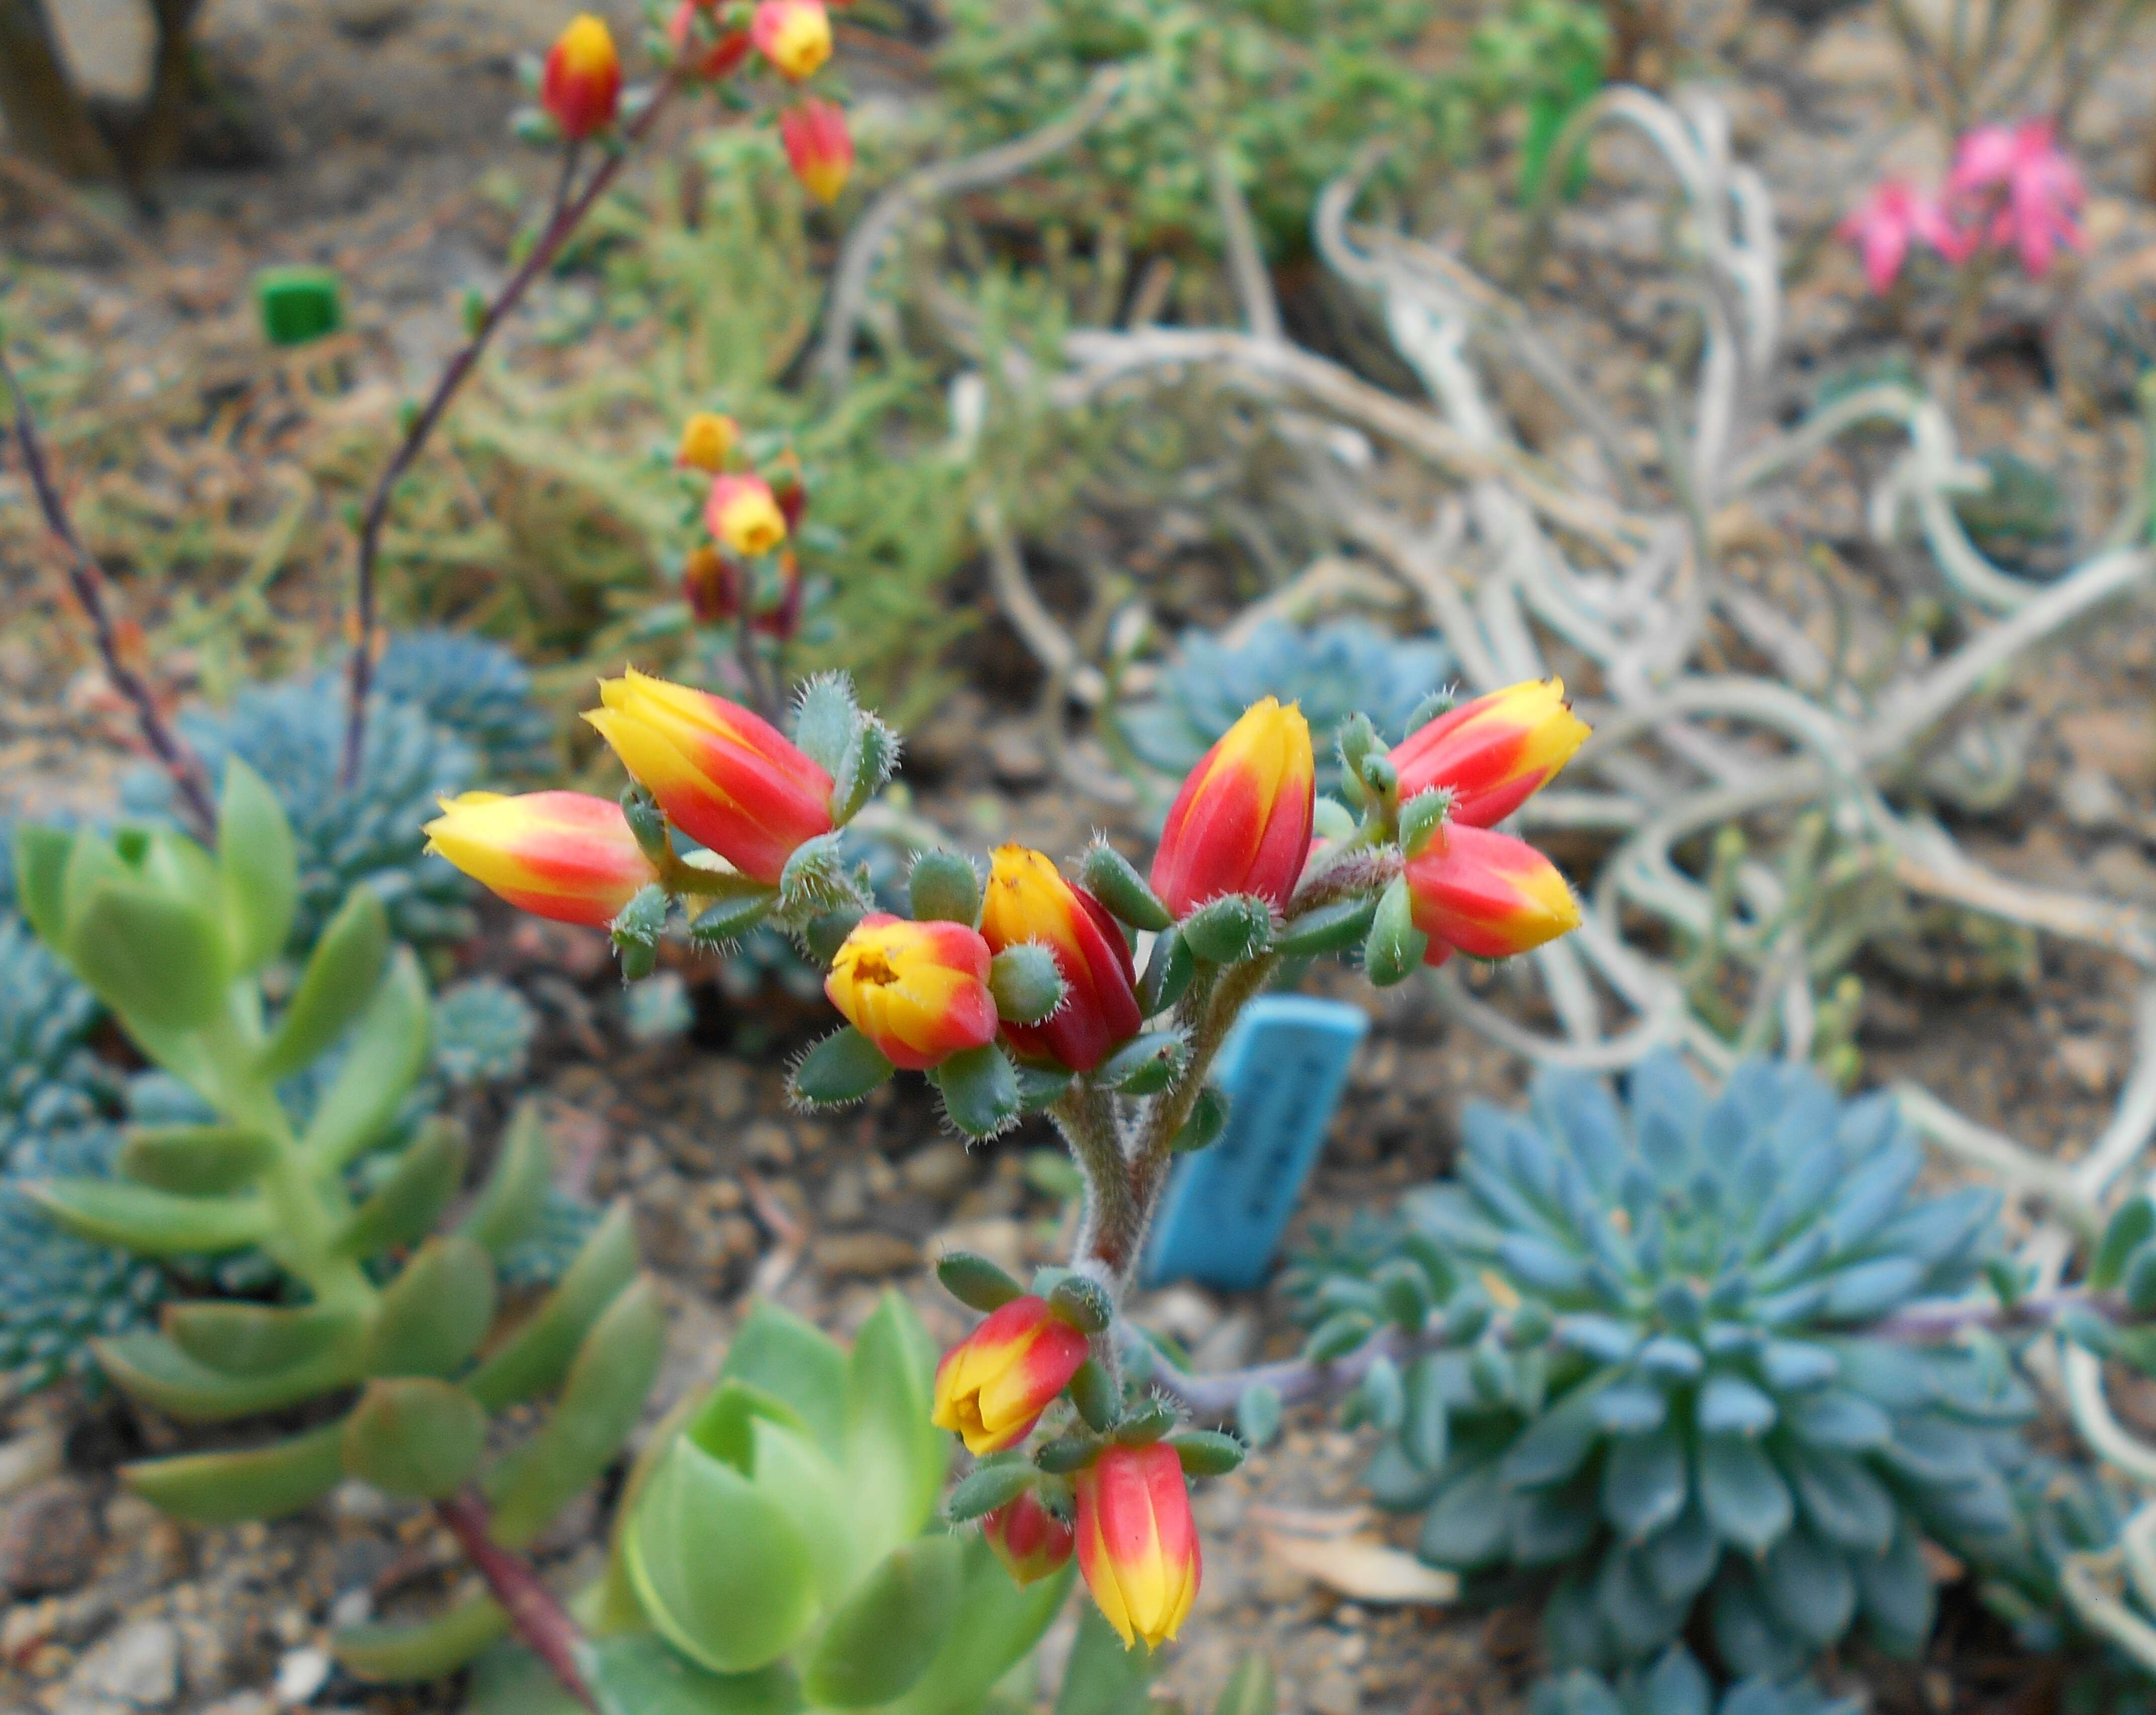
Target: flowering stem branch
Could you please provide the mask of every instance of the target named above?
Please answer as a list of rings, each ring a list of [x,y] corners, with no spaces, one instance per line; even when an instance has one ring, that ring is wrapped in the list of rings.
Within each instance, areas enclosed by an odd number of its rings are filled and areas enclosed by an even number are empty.
[[[454,396],[475,367],[495,332],[618,177],[628,160],[629,147],[646,136],[680,84],[679,72],[670,73],[578,193],[567,195],[578,152],[575,144],[567,148],[553,213],[531,252],[486,308],[470,336],[444,367],[432,393],[377,479],[363,513],[358,542],[354,595],[355,633],[347,677],[347,710],[339,783],[348,789],[357,779],[364,745],[377,600],[375,570],[393,491],[438,426]]]
[[[27,474],[49,531],[68,552],[69,586],[90,621],[95,643],[109,679],[132,707],[144,742],[172,778],[180,795],[183,814],[195,833],[206,839],[213,837],[217,818],[201,763],[167,721],[146,679],[122,660],[105,594],[105,576],[78,535],[52,471],[27,395],[3,352],[0,351],[0,374],[13,403],[15,433]]]
[[[564,1689],[587,1709],[597,1712],[598,1707],[578,1667],[575,1655],[583,1636],[575,1622],[526,1560],[492,1541],[485,1507],[475,1494],[468,1492],[435,1502],[434,1510],[506,1613],[517,1637],[543,1662]]]

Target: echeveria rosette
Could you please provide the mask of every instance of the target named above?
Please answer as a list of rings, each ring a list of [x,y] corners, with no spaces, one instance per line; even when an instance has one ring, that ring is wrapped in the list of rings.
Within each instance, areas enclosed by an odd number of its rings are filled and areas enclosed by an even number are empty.
[[[1558,1579],[1545,1616],[1549,1651],[1561,1667],[1640,1661],[1671,1642],[1704,1603],[1717,1651],[1732,1673],[1789,1674],[1861,1621],[1883,1648],[1909,1654],[1929,1635],[1934,1599],[1921,1543],[2009,1542],[2019,1527],[2000,1465],[2031,1404],[2000,1349],[1981,1342],[1931,1348],[1879,1337],[1876,1326],[1914,1299],[1960,1292],[1977,1279],[1992,1238],[1997,1199],[1984,1189],[1913,1196],[1923,1158],[1888,1096],[1844,1104],[1808,1070],[1748,1061],[1714,1099],[1670,1055],[1635,1069],[1625,1106],[1586,1075],[1543,1073],[1527,1116],[1471,1107],[1457,1178],[1408,1196],[1395,1246],[1303,1276],[1324,1339],[1341,1352],[1386,1318],[1452,1333],[1452,1343],[1381,1373],[1365,1412],[1394,1430],[1368,1476],[1383,1504],[1427,1510],[1419,1550],[1429,1561],[1464,1571],[1547,1568]]]

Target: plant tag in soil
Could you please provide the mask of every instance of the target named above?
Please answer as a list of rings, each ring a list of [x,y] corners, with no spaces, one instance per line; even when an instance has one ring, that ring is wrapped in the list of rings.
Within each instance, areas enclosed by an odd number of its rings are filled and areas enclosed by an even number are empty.
[[[1143,1275],[1147,1286],[1187,1279],[1214,1288],[1244,1291],[1261,1283],[1338,1107],[1350,1062],[1369,1024],[1366,1014],[1353,1005],[1311,997],[1270,995],[1251,1003],[1219,1055],[1213,1079],[1230,1098],[1225,1129],[1215,1143],[1176,1163],[1147,1246]]]

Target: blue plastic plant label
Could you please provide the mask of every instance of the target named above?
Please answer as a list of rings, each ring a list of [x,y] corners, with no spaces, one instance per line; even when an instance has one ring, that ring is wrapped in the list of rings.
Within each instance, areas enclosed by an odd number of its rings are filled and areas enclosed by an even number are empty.
[[[1262,1281],[1337,1109],[1348,1067],[1369,1023],[1363,1011],[1343,1003],[1300,996],[1265,996],[1248,1007],[1217,1058],[1214,1076],[1231,1101],[1226,1127],[1219,1142],[1175,1165],[1148,1243],[1143,1276],[1147,1286],[1184,1279],[1227,1291],[1252,1289]]]

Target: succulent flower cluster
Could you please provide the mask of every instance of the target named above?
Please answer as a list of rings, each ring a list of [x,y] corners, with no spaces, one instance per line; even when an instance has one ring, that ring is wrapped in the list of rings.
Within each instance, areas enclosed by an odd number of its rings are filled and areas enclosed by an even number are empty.
[[[839,860],[839,837],[896,763],[896,742],[834,677],[806,685],[787,735],[726,699],[634,673],[602,684],[602,707],[588,716],[634,780],[619,804],[560,792],[452,798],[428,830],[434,850],[525,910],[610,928],[630,977],[649,972],[679,902],[690,940],[720,947],[764,923],[783,926],[829,968],[824,991],[846,1023],[810,1049],[793,1070],[793,1093],[811,1107],[856,1101],[901,1069],[927,1075],[957,1131],[987,1137],[1030,1111],[1047,1111],[1070,1143],[1086,1191],[1073,1267],[1045,1274],[1029,1292],[981,1258],[952,1259],[944,1283],[989,1319],[943,1361],[932,1411],[983,1462],[953,1497],[952,1517],[988,1519],[985,1536],[1021,1582],[1076,1554],[1101,1611],[1127,1643],[1172,1637],[1194,1599],[1201,1569],[1183,1478],[1240,1458],[1232,1438],[1180,1434],[1174,1410],[1126,1385],[1116,1315],[1173,1155],[1209,1144],[1226,1124],[1226,1099],[1205,1077],[1229,1026],[1284,960],[1358,947],[1373,981],[1394,983],[1455,951],[1494,958],[1539,946],[1579,921],[1568,888],[1534,848],[1490,829],[1558,770],[1586,735],[1554,682],[1518,685],[1440,712],[1389,752],[1365,715],[1341,724],[1342,802],[1317,797],[1311,732],[1301,711],[1265,696],[1248,708],[1188,772],[1147,876],[1102,841],[1069,880],[1045,855],[1014,845],[994,852],[987,879],[959,852],[923,852],[908,877],[909,917],[875,908],[865,878]],[[1024,1451],[1052,1411],[1047,1438]],[[675,829],[700,849],[677,851]]]
[[[701,625],[737,628],[745,661],[753,665],[756,639],[782,644],[794,637],[803,619],[806,593],[796,547],[808,504],[808,491],[798,456],[783,444],[774,449],[745,436],[734,418],[711,410],[693,413],[682,427],[674,465],[691,484],[696,504],[692,511],[704,537],[684,559],[681,593],[691,616]]]
[[[1631,1076],[1626,1104],[1586,1075],[1544,1072],[1524,1117],[1478,1105],[1467,1114],[1457,1179],[1409,1195],[1397,1240],[1305,1270],[1315,1356],[1336,1358],[1378,1339],[1357,1407],[1389,1433],[1368,1478],[1383,1504],[1427,1509],[1419,1550],[1432,1563],[1460,1569],[1546,1569],[1556,1579],[1544,1625],[1557,1663],[1592,1668],[1639,1661],[1671,1644],[1703,1606],[1717,1652],[1735,1674],[1789,1676],[1861,1620],[1879,1646],[1902,1655],[1920,1649],[1931,1628],[1934,1596],[1922,1547],[1931,1538],[1963,1552],[2011,1545],[2020,1525],[2006,1480],[2031,1403],[2003,1349],[1985,1336],[1938,1345],[1894,1322],[1913,1299],[1960,1291],[1980,1277],[1993,1239],[1994,1194],[1913,1194],[1923,1158],[1888,1096],[1843,1104],[1808,1070],[1748,1061],[1712,1100],[1672,1056],[1647,1060]]]

